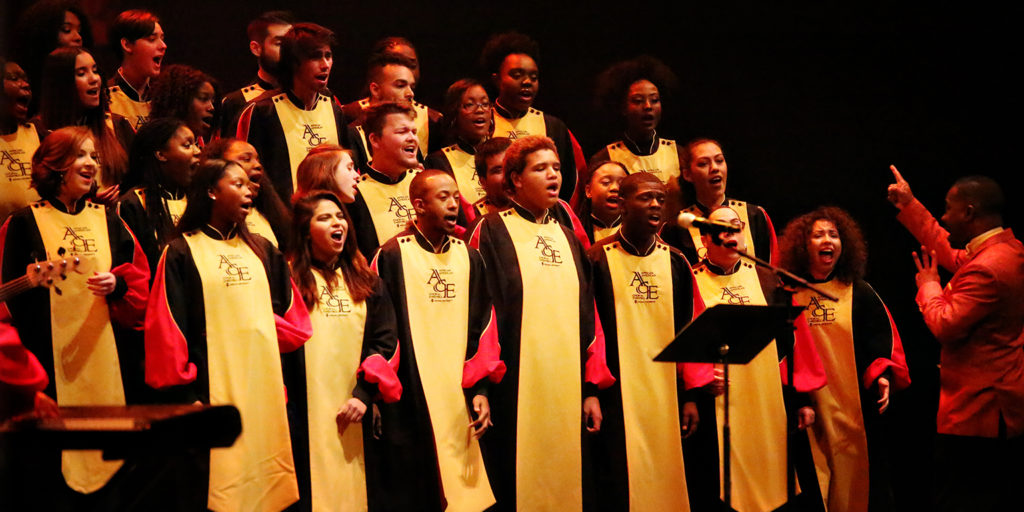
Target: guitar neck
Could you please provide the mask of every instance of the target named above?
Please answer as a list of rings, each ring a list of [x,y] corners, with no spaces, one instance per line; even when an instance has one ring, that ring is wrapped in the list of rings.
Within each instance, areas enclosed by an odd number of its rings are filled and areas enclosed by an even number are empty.
[[[0,286],[0,302],[4,302],[17,295],[34,287],[27,275],[13,280]]]

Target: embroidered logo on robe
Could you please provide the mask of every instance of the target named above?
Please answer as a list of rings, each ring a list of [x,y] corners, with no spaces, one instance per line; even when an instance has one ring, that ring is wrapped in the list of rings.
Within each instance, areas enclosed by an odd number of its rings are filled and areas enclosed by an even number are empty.
[[[25,151],[21,149],[13,149],[0,151],[0,167],[4,172],[4,176],[10,181],[21,181],[31,179],[31,165],[30,161],[23,161],[18,157],[23,155]]]
[[[736,286],[723,287],[721,299],[725,304],[740,305],[746,305],[750,303],[750,297],[744,293],[746,289],[741,285],[734,285]]]
[[[136,131],[143,125],[147,123],[149,119],[148,116],[141,115],[137,115],[136,118],[136,122],[135,122],[133,127]]]
[[[515,129],[517,130],[507,130],[507,138],[514,140],[519,139],[517,138],[524,137],[530,135],[528,131],[522,130]]]
[[[811,296],[807,309],[811,315],[809,321],[809,325],[819,325],[833,323],[836,319],[835,308],[830,306],[825,302],[821,300],[821,297],[815,296]]]
[[[315,147],[325,142],[327,138],[322,136],[317,132],[323,128],[319,123],[314,123],[312,124],[304,124],[304,129],[302,137],[309,145],[311,147]]]
[[[438,269],[434,268],[432,271],[426,283],[432,290],[427,294],[431,302],[451,302],[456,296],[455,284],[447,281],[444,276],[448,276],[453,273],[451,269],[445,268]]]
[[[408,221],[412,219],[414,211],[409,202],[409,197],[406,195],[402,196],[391,197],[387,211],[395,216],[393,220],[396,227],[403,227]]]
[[[352,312],[352,306],[350,300],[345,297],[340,297],[336,295],[326,286],[322,286],[318,299],[318,306],[323,314],[328,317],[337,317],[346,316]]]
[[[535,249],[540,249],[540,255],[539,259],[543,266],[560,266],[563,262],[560,252],[552,247],[548,242],[553,240],[552,238],[544,236],[538,235]]]
[[[653,278],[657,277],[654,272],[644,271],[634,271],[632,280],[628,286],[636,288],[632,296],[634,303],[651,303],[656,302],[659,298],[658,286],[651,283]]]
[[[218,270],[222,270],[225,274],[223,281],[224,285],[229,287],[248,284],[252,280],[252,276],[248,267],[244,265],[233,263],[232,260],[238,260],[242,259],[242,255],[227,255],[221,254],[219,261]]]
[[[97,245],[95,239],[90,237],[90,230],[86,227],[74,228],[67,226],[62,241],[68,243],[70,247],[70,251],[74,254],[88,254],[97,252]]]

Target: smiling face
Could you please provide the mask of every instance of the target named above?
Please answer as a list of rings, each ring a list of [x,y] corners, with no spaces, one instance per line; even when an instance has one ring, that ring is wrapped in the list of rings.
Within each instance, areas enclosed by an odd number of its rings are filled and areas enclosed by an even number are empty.
[[[356,169],[354,162],[350,155],[347,151],[343,151],[334,172],[334,178],[341,196],[340,198],[344,204],[354,203],[359,175]]]
[[[101,80],[96,63],[91,54],[87,52],[81,52],[76,57],[74,72],[75,79],[75,83],[81,105],[85,109],[90,109],[98,107],[100,103],[100,94]]]
[[[693,184],[696,191],[698,201],[708,207],[718,206],[724,200],[727,176],[727,164],[722,150],[716,143],[708,141],[697,144],[692,150],[689,164],[683,171],[683,176],[685,180]]]
[[[806,247],[810,275],[817,280],[825,280],[832,272],[841,256],[842,250],[842,243],[838,230],[833,222],[825,219],[818,219],[814,223],[809,234]]]
[[[121,40],[122,48],[124,52],[124,60],[122,65],[137,70],[143,77],[154,78],[159,75],[163,58],[167,48],[164,38],[164,33],[159,23],[156,23],[153,32],[148,36],[131,41]]]
[[[19,123],[27,120],[29,107],[32,96],[31,90],[27,75],[20,65],[14,62],[6,62],[3,72],[3,97],[0,101],[6,112],[0,115],[8,115]]]
[[[387,115],[380,135],[370,133],[369,138],[374,155],[372,164],[378,171],[387,173],[403,171],[417,166],[418,139],[416,135],[417,131],[413,118],[403,113],[393,113]],[[384,169],[385,166],[394,168]]]
[[[246,171],[254,197],[258,196],[260,188],[260,181],[263,175],[263,169],[257,151],[250,143],[240,140],[234,140],[224,152],[223,159],[236,162]]]
[[[183,189],[188,187],[195,172],[198,167],[200,150],[196,143],[193,132],[186,126],[181,126],[175,132],[163,148],[156,153],[157,159],[162,162],[161,169],[167,181]]]
[[[317,48],[313,53],[311,58],[303,60],[295,71],[293,79],[295,89],[302,89],[319,91],[327,87],[328,81],[333,64],[333,52],[329,46],[323,45]]]
[[[81,22],[77,15],[70,11],[65,11],[64,16],[64,20],[57,34],[58,47],[79,47],[83,45],[83,41],[81,33]]]
[[[531,106],[539,90],[539,69],[533,58],[525,54],[509,54],[504,60],[499,68],[499,72],[492,77],[498,90],[498,100],[503,107],[519,112],[526,112]]]
[[[640,182],[637,187],[636,192],[622,201],[622,229],[628,232],[637,239],[644,239],[657,233],[661,227],[661,223],[666,197],[666,189],[663,184],[652,182]]]
[[[625,101],[624,114],[627,132],[635,136],[644,136],[648,137],[652,135],[660,121],[662,113],[662,108],[659,91],[653,83],[644,79],[630,85]]]
[[[584,190],[587,197],[591,199],[592,210],[595,216],[602,220],[607,222],[612,220],[620,214],[621,199],[619,195],[619,184],[627,175],[620,165],[613,163],[606,163],[595,170]]]
[[[460,200],[457,184],[451,176],[440,173],[429,177],[425,180],[423,197],[413,199],[412,203],[416,213],[416,223],[424,233],[428,235],[440,233],[451,235],[455,230]]]
[[[190,104],[186,123],[194,133],[204,137],[209,135],[214,114],[214,103],[215,91],[213,85],[208,82],[203,82],[197,90]]]
[[[482,86],[475,85],[467,89],[462,96],[455,124],[456,132],[466,141],[475,145],[487,138],[491,131],[491,124],[492,116],[490,100],[486,92]]]
[[[731,270],[741,257],[734,250],[747,251],[745,239],[742,230],[743,223],[735,211],[727,207],[716,208],[707,219],[727,222],[741,228],[739,233],[726,233],[719,235],[708,234],[702,235],[702,240],[707,250],[707,258],[715,265],[722,269]],[[716,243],[712,237],[717,237],[722,243]]]
[[[378,72],[378,79],[370,84],[370,95],[375,102],[392,101],[403,101],[410,102],[414,100],[415,95],[414,90],[416,79],[412,70],[405,66],[397,64],[387,64]]]
[[[253,195],[250,188],[247,173],[238,165],[230,162],[225,169],[224,173],[209,192],[211,197],[214,201],[211,222],[216,224],[218,220],[228,224],[240,224],[244,222],[252,207]]]
[[[323,263],[333,262],[343,250],[349,227],[343,212],[334,201],[324,199],[318,202],[314,210],[309,226],[311,251],[314,259]]]
[[[537,215],[557,204],[562,177],[560,171],[561,165],[557,154],[549,149],[542,149],[526,155],[523,173],[512,176],[515,200],[524,207]]]
[[[95,177],[99,169],[98,156],[94,141],[90,136],[83,140],[78,149],[76,158],[67,169],[58,191],[58,197],[66,204],[73,204],[90,191],[95,181]]]

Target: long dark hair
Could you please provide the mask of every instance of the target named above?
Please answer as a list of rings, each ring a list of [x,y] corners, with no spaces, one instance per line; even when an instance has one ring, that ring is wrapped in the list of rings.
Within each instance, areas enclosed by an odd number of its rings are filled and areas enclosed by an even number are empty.
[[[209,192],[215,188],[218,182],[224,175],[228,167],[232,165],[239,166],[239,164],[219,159],[210,159],[201,163],[193,179],[187,198],[187,206],[177,226],[177,233],[180,235],[197,230],[208,224],[211,219],[214,201]],[[238,235],[253,251],[262,261],[266,255],[264,248],[258,244],[248,230],[244,221],[236,225]]]
[[[266,218],[278,240],[279,247],[283,250],[290,242],[291,236],[288,231],[291,224],[291,215],[289,210],[277,193],[266,171],[265,170],[257,181],[259,185],[259,192],[253,197],[253,206]],[[230,138],[221,138],[208,143],[204,148],[200,159],[224,159],[224,155],[233,143],[238,142],[240,139]]]
[[[215,110],[214,117],[211,121],[211,127],[216,125],[219,102],[215,99],[219,97],[219,84],[214,78],[199,70],[190,66],[181,64],[175,64],[166,67],[152,83],[150,94],[152,107],[151,117],[172,117],[184,120],[188,119],[193,101],[204,83],[208,83],[214,88],[214,102]],[[202,134],[196,133],[197,138]]]
[[[807,243],[816,220],[826,220],[832,223],[838,231],[841,243],[841,250],[839,258],[834,267],[833,274],[839,281],[849,284],[856,280],[862,279],[865,273],[867,258],[867,245],[857,222],[843,209],[831,206],[824,206],[791,220],[784,229],[780,242],[781,266],[795,273],[809,277],[809,257],[807,251]]]
[[[148,224],[156,231],[158,247],[162,248],[175,234],[173,222],[163,200],[163,192],[170,187],[165,182],[164,174],[160,168],[160,162],[155,153],[165,148],[168,142],[185,123],[181,119],[169,118],[156,118],[149,121],[140,128],[133,141],[130,154],[130,169],[125,181],[126,186],[140,186],[144,191],[146,199],[145,207]]]
[[[320,268],[329,290],[333,290],[336,285],[335,270],[341,269],[346,285],[353,300],[357,302],[366,300],[372,293],[378,277],[370,268],[364,256],[359,252],[353,230],[354,226],[346,208],[339,198],[329,191],[317,190],[297,199],[294,204],[293,227],[293,241],[288,255],[294,278],[308,309],[312,311],[318,303],[315,279],[312,273],[314,267]],[[317,205],[324,200],[331,201],[338,205],[348,223],[348,231],[342,252],[339,256],[333,268],[324,268],[313,260],[310,233],[310,225]]]
[[[56,49],[46,57],[43,69],[39,116],[45,129],[54,130],[67,126],[81,125],[87,127],[93,134],[97,142],[97,151],[102,159],[101,167],[104,180],[109,184],[120,184],[127,172],[128,162],[127,154],[111,128],[107,124],[107,109],[109,102],[104,76],[100,73],[99,95],[100,101],[97,107],[85,109],[81,104],[75,81],[75,66],[78,55],[82,53],[91,53],[80,47],[65,47]]]
[[[13,60],[20,63],[28,76],[34,97],[38,97],[40,91],[42,67],[46,56],[59,46],[58,34],[63,25],[66,12],[72,12],[79,20],[83,48],[90,48],[94,45],[90,21],[76,0],[42,0],[31,5],[21,15],[14,30],[14,45]]]

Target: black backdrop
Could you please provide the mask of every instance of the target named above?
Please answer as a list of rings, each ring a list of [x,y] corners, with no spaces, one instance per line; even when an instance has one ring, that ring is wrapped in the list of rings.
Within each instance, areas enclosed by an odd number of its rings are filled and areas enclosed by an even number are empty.
[[[564,119],[589,156],[616,136],[617,127],[608,125],[592,106],[593,77],[610,63],[645,52],[663,59],[681,77],[681,87],[667,102],[661,135],[682,141],[705,134],[722,140],[730,166],[730,195],[765,205],[780,233],[787,220],[824,203],[847,208],[863,226],[871,252],[868,279],[888,304],[900,328],[914,385],[893,397],[891,412],[895,490],[902,510],[928,499],[930,447],[937,401],[937,344],[924,326],[913,300],[913,238],[894,221],[895,210],[884,200],[890,162],[899,166],[924,204],[940,215],[945,191],[957,176],[981,173],[996,177],[1011,196],[1021,107],[1018,79],[1012,78],[1021,61],[1021,46],[1015,34],[1022,8],[994,8],[978,3],[952,8],[927,8],[858,2],[845,6],[723,6],[657,3],[635,0],[619,4],[522,1],[494,3],[400,2],[144,1],[84,0],[94,17],[98,45],[105,46],[104,28],[122,8],[149,8],[161,16],[169,47],[165,63],[189,63],[217,77],[227,91],[242,86],[254,73],[254,63],[247,50],[245,23],[264,10],[284,8],[336,31],[339,40],[330,87],[343,102],[356,99],[362,90],[364,60],[372,42],[385,35],[403,35],[417,44],[423,75],[417,98],[436,107],[448,83],[465,76],[478,76],[478,52],[489,34],[513,28],[528,33],[541,42],[541,89],[536,106]],[[14,0],[0,9],[5,32],[25,2]],[[1011,206],[1007,223],[1020,227],[1021,213]]]

